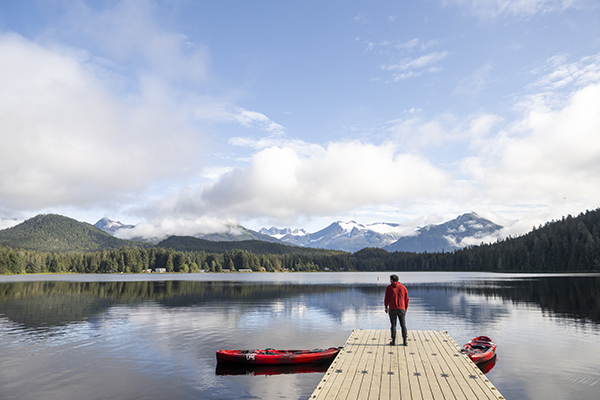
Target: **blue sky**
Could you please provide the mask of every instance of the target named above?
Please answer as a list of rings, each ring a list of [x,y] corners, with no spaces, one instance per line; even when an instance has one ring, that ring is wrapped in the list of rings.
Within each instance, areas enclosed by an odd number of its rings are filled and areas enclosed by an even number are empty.
[[[600,207],[600,6],[593,0],[571,0],[276,1],[0,1],[0,228],[41,213],[58,213],[92,223],[104,216],[139,225],[137,234],[151,235],[208,233],[234,222],[256,230],[264,226],[301,227],[314,232],[336,220],[354,220],[361,223],[394,222],[410,226],[438,223],[472,210],[508,227],[504,234],[524,233],[540,223]]]

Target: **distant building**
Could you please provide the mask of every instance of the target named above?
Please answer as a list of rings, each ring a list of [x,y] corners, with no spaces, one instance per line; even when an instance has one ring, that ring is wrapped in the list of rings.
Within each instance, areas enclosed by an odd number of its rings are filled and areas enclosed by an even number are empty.
[[[253,272],[252,269],[238,269],[239,272]]]
[[[157,273],[166,273],[166,268],[155,268],[154,272]]]

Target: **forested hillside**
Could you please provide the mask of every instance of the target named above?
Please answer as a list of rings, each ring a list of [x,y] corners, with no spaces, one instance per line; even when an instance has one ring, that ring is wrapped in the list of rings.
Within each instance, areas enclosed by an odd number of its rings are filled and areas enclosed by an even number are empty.
[[[509,238],[494,244],[485,244],[449,253],[429,253],[389,252],[376,248],[364,249],[352,254],[304,248],[302,253],[296,252],[284,254],[258,254],[247,250],[235,249],[222,252],[192,251],[179,251],[172,248],[153,247],[149,248],[125,246],[118,249],[75,253],[44,252],[0,246],[0,273],[78,272],[91,273],[141,272],[149,269],[164,268],[169,272],[195,272],[199,270],[218,272],[224,269],[232,270],[249,269],[256,271],[371,271],[379,270],[396,271],[462,271],[531,272],[578,272],[589,271],[600,272],[600,208],[575,217],[570,216],[541,226],[524,236]]]
[[[352,258],[357,260],[355,265],[361,270],[431,270],[454,271],[533,272],[578,272],[589,271],[600,272],[600,208],[575,217],[569,216],[533,229],[530,233],[519,237],[506,239],[493,244],[483,244],[449,253],[431,253],[419,254],[402,252],[386,253],[379,249],[365,249],[353,254]]]
[[[67,251],[85,252],[90,251],[98,251],[104,249],[115,249],[132,244],[132,242],[116,238],[96,227],[67,217],[53,214],[47,214],[34,217],[14,227],[0,231],[0,245],[33,250],[62,252]]]
[[[466,250],[455,252],[456,263],[473,269],[480,265],[485,265],[488,270],[500,271],[507,270],[542,272],[567,271],[600,271],[600,208],[575,217],[569,216],[533,229],[529,234],[515,238],[510,237],[498,243],[491,245],[482,245]]]
[[[48,272],[55,273],[66,272],[89,273],[139,273],[145,270],[163,268],[168,272],[197,272],[202,269],[211,272],[220,272],[224,269],[233,270],[250,269],[254,271],[316,271],[321,269],[317,262],[323,262],[330,257],[337,259],[340,254],[328,256],[324,251],[316,251],[311,255],[294,254],[272,255],[259,255],[243,250],[235,250],[223,253],[185,252],[155,247],[149,248],[123,247],[117,250],[104,250],[100,252],[74,253],[41,252],[4,247],[0,247],[0,274],[41,273]]]
[[[157,244],[157,247],[166,248],[181,251],[187,251],[196,252],[201,251],[211,253],[219,253],[230,252],[234,250],[245,250],[257,254],[339,254],[343,253],[342,251],[307,248],[278,243],[268,242],[257,240],[229,241],[214,241],[186,236],[172,236]]]

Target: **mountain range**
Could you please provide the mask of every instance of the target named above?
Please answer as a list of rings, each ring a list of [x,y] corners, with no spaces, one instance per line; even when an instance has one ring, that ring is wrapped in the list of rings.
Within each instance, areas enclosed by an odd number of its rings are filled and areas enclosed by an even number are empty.
[[[4,246],[28,250],[65,253],[72,252],[91,252],[105,250],[112,250],[128,247],[148,248],[153,246],[182,251],[200,251],[219,253],[236,250],[244,250],[257,254],[274,254],[303,253],[310,249],[295,247],[283,244],[275,239],[269,237],[269,241],[252,239],[228,241],[223,239],[227,235],[217,236],[220,240],[209,240],[192,237],[172,236],[157,243],[120,239],[111,234],[122,229],[133,229],[130,226],[104,218],[97,222],[96,226],[56,214],[41,214],[12,227],[0,231],[0,246]],[[242,232],[243,237],[250,237]]]
[[[453,251],[471,245],[492,241],[498,238],[499,231],[503,227],[473,213],[466,213],[453,220],[437,225],[430,225],[414,230],[395,223],[377,223],[365,225],[353,221],[347,222],[337,221],[327,227],[312,234],[302,230],[280,229],[273,227],[268,229],[264,228],[258,232],[277,238],[284,243],[299,246],[332,249],[353,252],[369,247],[379,247],[388,251],[425,252],[432,252]]]
[[[390,223],[378,223],[363,225],[354,221],[345,222],[341,221],[337,221],[325,228],[311,234],[302,229],[297,229],[293,231],[290,228],[280,229],[273,227],[269,229],[263,228],[258,232],[277,238],[284,243],[297,246],[332,249],[345,251],[354,252],[367,247],[382,247],[393,243],[405,234],[406,229],[398,224]]]
[[[303,229],[280,228],[274,227],[261,229],[257,232],[246,228],[240,225],[228,227],[226,231],[209,234],[199,234],[192,237],[212,241],[239,241],[254,240],[285,244],[295,246],[355,252],[365,248],[382,248],[388,251],[423,252],[433,252],[452,251],[483,242],[492,242],[498,239],[501,226],[472,212],[462,215],[450,221],[436,225],[429,225],[416,229],[395,223],[382,222],[363,225],[354,221],[338,221],[314,233],[310,233]],[[135,227],[103,218],[94,225],[113,235],[123,229],[131,229]]]
[[[347,222],[337,221],[325,228],[313,233],[309,233],[302,229],[278,228],[264,228],[257,232],[240,226],[230,227],[227,231],[191,237],[185,243],[194,242],[194,249],[206,247],[206,243],[197,243],[190,239],[201,239],[212,242],[237,242],[246,241],[267,242],[297,247],[326,249],[350,252],[355,252],[365,248],[381,248],[391,252],[397,251],[412,252],[446,252],[485,242],[491,242],[499,238],[500,226],[473,213],[468,213],[450,221],[437,225],[429,225],[415,230],[395,223],[377,223],[364,225],[353,221]],[[39,215],[9,229],[0,230],[0,244],[20,248],[47,251],[93,251],[119,248],[123,246],[151,246],[150,242],[135,241],[120,239],[114,236],[118,231],[136,228],[104,217],[93,226],[61,215]],[[177,242],[177,248],[183,244],[182,239]],[[159,240],[153,244],[161,245]]]

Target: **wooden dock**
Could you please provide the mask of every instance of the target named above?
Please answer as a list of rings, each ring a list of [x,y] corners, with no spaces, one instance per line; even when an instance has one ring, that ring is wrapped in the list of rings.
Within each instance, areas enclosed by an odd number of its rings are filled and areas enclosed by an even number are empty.
[[[480,370],[467,356],[460,352],[460,347],[445,331],[409,331],[408,346],[389,346],[390,336],[389,330],[354,330],[311,396],[309,400],[331,400],[418,399],[461,399],[465,400],[478,399],[498,400],[504,398]]]

